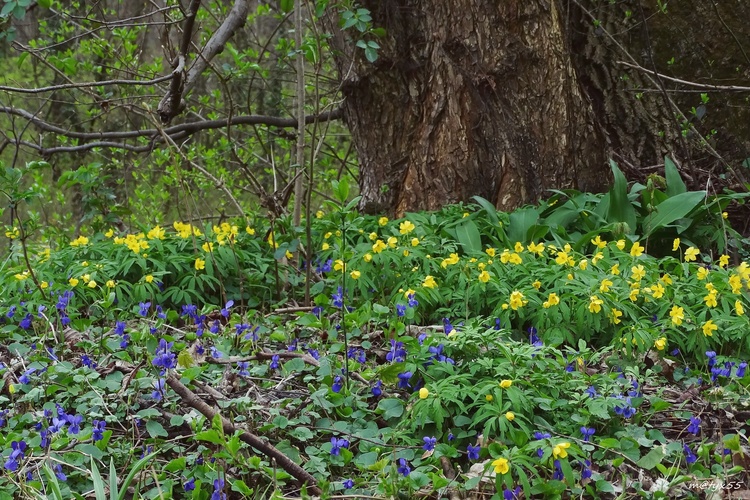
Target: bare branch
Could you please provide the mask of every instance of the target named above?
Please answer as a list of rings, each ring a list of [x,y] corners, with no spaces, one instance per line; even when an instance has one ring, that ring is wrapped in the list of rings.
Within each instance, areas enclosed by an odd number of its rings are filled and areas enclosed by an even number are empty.
[[[0,86],[0,91],[4,91],[25,94],[36,94],[69,89],[76,89],[107,86],[118,85],[138,85],[145,86],[157,84],[169,80],[173,78],[172,74],[149,80],[133,80],[119,79],[94,82],[71,83],[35,88],[24,88],[5,86]]]
[[[698,83],[671,77],[665,75],[652,70],[647,69],[637,64],[625,62],[626,61],[617,61],[617,64],[623,65],[651,75],[668,81],[698,88],[702,90],[734,92],[750,92],[750,87],[736,86],[729,86],[705,84]]]

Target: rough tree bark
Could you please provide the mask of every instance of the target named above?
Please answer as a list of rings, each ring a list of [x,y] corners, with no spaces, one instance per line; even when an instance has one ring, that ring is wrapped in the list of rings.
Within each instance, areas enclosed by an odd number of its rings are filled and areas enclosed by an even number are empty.
[[[375,64],[366,61],[351,32],[334,29],[331,40],[345,98],[344,113],[360,157],[362,208],[369,212],[432,209],[479,194],[504,210],[539,199],[547,189],[572,187],[592,191],[604,188],[609,180],[608,158],[614,158],[630,171],[660,163],[666,153],[681,161],[690,161],[691,137],[680,134],[680,115],[670,90],[646,73],[622,65],[634,50],[640,65],[653,68],[652,43],[647,21],[653,15],[637,2],[597,2],[590,0],[387,0],[362,0],[360,4],[371,11],[374,26],[388,30]]]

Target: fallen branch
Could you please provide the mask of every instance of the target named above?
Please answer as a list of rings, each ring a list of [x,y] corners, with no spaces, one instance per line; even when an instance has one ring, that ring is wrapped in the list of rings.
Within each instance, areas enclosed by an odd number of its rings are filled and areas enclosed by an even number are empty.
[[[226,434],[234,435],[239,430],[241,440],[273,460],[283,469],[303,484],[306,483],[309,491],[314,494],[318,495],[322,493],[314,477],[272,445],[246,430],[236,428],[226,417],[220,416],[223,429]],[[195,409],[211,421],[218,413],[181,382],[176,374],[172,373],[166,379],[167,384],[179,395],[186,404]]]

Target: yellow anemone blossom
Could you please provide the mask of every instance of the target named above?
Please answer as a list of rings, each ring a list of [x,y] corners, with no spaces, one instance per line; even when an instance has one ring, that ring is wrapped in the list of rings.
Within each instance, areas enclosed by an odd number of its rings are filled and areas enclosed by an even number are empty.
[[[389,221],[390,220],[386,217],[380,217],[378,220],[378,224],[381,226],[385,226]]]
[[[610,317],[613,324],[619,324],[622,322],[620,318],[623,316],[623,312],[615,308],[611,309],[611,313]]]
[[[97,286],[97,284],[95,280],[90,280],[87,285],[90,288],[96,288]]]
[[[411,241],[411,245],[414,247],[418,246],[420,242],[418,238],[414,237]]]
[[[451,253],[449,257],[449,258],[444,259],[441,263],[441,267],[445,268],[449,265],[453,265],[457,264],[460,260],[459,256],[455,253]]]
[[[680,243],[681,242],[680,238],[676,238],[673,240],[673,244],[672,251],[676,251],[679,249]]]
[[[513,381],[509,379],[503,379],[503,380],[499,382],[499,386],[502,388],[506,389],[512,386]]]
[[[317,210],[315,216],[316,214],[316,218],[320,219],[324,217],[324,212],[321,210]]]
[[[372,251],[377,254],[377,253],[381,253],[381,252],[388,247],[386,245],[382,240],[378,239],[373,245],[372,247]]]
[[[638,257],[642,255],[645,248],[639,244],[636,240],[633,244],[630,251],[630,255],[634,257]]]
[[[361,272],[357,270],[355,270],[351,272],[350,275],[352,279],[357,280],[361,277]]]
[[[591,296],[590,297],[590,302],[588,307],[590,312],[594,313],[598,313],[601,311],[602,307],[601,307],[604,302],[595,295]]]
[[[250,227],[251,226],[246,226],[245,230],[246,232],[247,233],[252,236],[253,235],[255,235],[255,229]]]
[[[147,275],[144,277],[144,281],[146,281],[148,283],[152,283],[154,281],[154,277],[151,275]]]
[[[707,278],[709,274],[709,270],[707,268],[701,267],[700,267],[697,272],[697,279],[702,281],[706,279]]]
[[[709,320],[702,325],[702,329],[704,336],[712,336],[714,331],[718,330],[718,325],[714,324],[712,320]]]
[[[561,442],[553,447],[553,454],[554,458],[565,458],[568,456],[567,449],[571,447],[569,442]]]
[[[505,416],[508,421],[512,421],[515,419],[515,415],[513,412],[509,411],[507,412],[506,412]]]
[[[485,394],[485,399],[487,402],[491,402],[494,398],[493,395],[489,394],[487,394],[486,396]]]
[[[369,253],[368,253],[363,256],[363,260],[368,263],[372,261],[373,258],[371,254]]]
[[[639,281],[644,277],[645,277],[645,269],[643,265],[637,265],[639,266],[634,266],[631,268],[632,276],[634,280]]]
[[[660,337],[654,342],[654,346],[657,350],[662,351],[665,349],[667,341],[666,337]]]
[[[378,239],[378,236],[376,232],[371,232],[369,235],[369,239],[372,241],[374,241]]]
[[[604,254],[602,252],[598,252],[593,256],[592,261],[592,263],[595,267],[598,263],[598,262],[604,258]]]
[[[79,284],[79,280],[76,278],[70,278],[69,281],[69,285],[72,287],[74,287],[78,285]]]
[[[321,248],[322,251],[326,251],[330,249],[330,245],[329,244],[324,242],[321,247]]]
[[[485,254],[486,252],[488,256],[493,257],[496,255],[496,249],[494,248],[488,248],[485,250]]]
[[[623,250],[625,248],[625,244],[626,244],[624,239],[621,239],[617,241],[615,245],[619,250]]]
[[[672,323],[677,326],[681,325],[684,319],[684,309],[675,305],[670,311],[670,315]]]
[[[556,293],[552,292],[553,293],[550,293],[547,300],[543,303],[543,307],[545,308],[549,308],[552,306],[558,305],[560,301],[560,300]]]
[[[400,234],[405,235],[410,233],[415,229],[415,225],[411,222],[407,220],[400,223],[399,230]]]
[[[740,316],[744,315],[745,311],[743,305],[740,300],[736,300],[734,306],[735,304],[735,310],[738,316]]]
[[[700,253],[700,252],[697,248],[690,246],[685,252],[684,258],[685,262],[696,261],[697,257]]]
[[[423,387],[419,390],[419,398],[422,399],[426,399],[429,395],[429,391],[427,388]]]
[[[107,288],[113,288],[116,286],[116,282],[113,280],[108,280],[106,283]]]
[[[615,264],[611,267],[610,272],[613,275],[620,275],[619,264],[618,262],[617,264]]]
[[[492,466],[494,467],[494,472],[497,474],[505,474],[509,472],[509,463],[507,459],[502,457],[497,459],[492,462]]]
[[[524,248],[524,245],[520,242],[516,242],[514,246],[514,251],[518,253],[523,252]]]
[[[74,240],[70,242],[70,246],[74,247],[83,246],[87,245],[89,243],[89,239],[84,236],[80,236]]]
[[[609,292],[610,288],[613,284],[612,280],[607,279],[603,279],[601,283],[599,288],[600,292],[604,293]]]
[[[598,235],[593,239],[591,239],[591,243],[597,247],[597,248],[602,249],[606,246],[607,242],[601,239],[600,235]]]
[[[543,243],[539,243],[537,244],[533,242],[527,246],[527,250],[531,253],[540,256],[544,253],[545,248]]]
[[[195,261],[194,266],[196,270],[201,270],[205,269],[205,264],[206,264],[205,260],[201,259],[202,258],[197,258]]]
[[[509,307],[510,305],[511,309],[516,310],[526,304],[528,301],[524,299],[524,294],[516,290],[510,294]]]
[[[729,262],[729,256],[725,254],[723,255],[721,255],[719,259],[719,266],[722,267],[722,268],[727,266]]]
[[[711,290],[703,299],[706,304],[707,307],[712,308],[717,306],[717,299],[718,292],[715,290]]]
[[[479,281],[483,283],[487,283],[490,279],[490,274],[486,271],[482,271],[479,275],[478,277]]]
[[[395,237],[392,236],[388,238],[387,243],[390,248],[394,248],[396,247],[398,243],[398,239]]]
[[[537,280],[533,282],[532,285],[536,290],[539,290],[541,288],[542,284],[539,280]]]
[[[346,267],[344,262],[341,259],[337,259],[334,264],[334,270],[344,272]]]
[[[164,239],[166,234],[164,229],[162,227],[157,225],[157,226],[153,227],[147,234],[147,238],[150,239],[158,239],[162,240]]]
[[[428,288],[434,288],[438,286],[433,276],[429,275],[425,277],[425,278],[422,286]]]

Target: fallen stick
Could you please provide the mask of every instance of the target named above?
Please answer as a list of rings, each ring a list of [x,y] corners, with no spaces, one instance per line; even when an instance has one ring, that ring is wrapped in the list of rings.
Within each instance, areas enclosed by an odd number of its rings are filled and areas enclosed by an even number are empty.
[[[315,478],[272,445],[264,441],[259,437],[243,429],[238,429],[225,417],[221,416],[222,425],[225,433],[232,435],[238,430],[240,431],[240,439],[265,455],[275,460],[280,467],[302,483],[307,483],[308,492],[318,495],[322,493]],[[166,379],[167,384],[190,406],[198,411],[211,421],[218,413],[187,387],[181,383],[177,375],[171,372]]]

